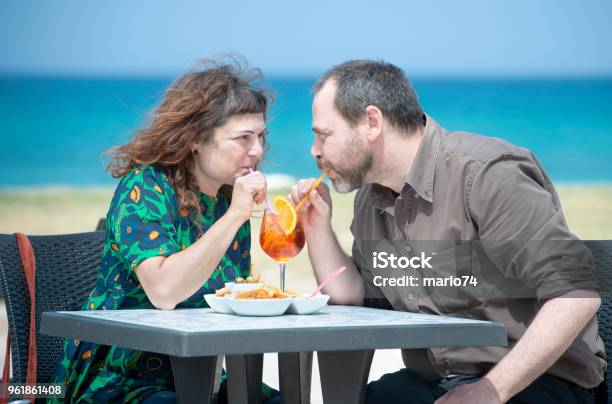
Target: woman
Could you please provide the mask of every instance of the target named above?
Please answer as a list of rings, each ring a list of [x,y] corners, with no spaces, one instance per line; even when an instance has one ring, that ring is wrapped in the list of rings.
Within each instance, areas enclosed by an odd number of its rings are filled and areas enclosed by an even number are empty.
[[[226,63],[205,62],[202,68],[183,75],[169,89],[154,116],[151,126],[138,132],[131,142],[114,150],[109,170],[115,178],[121,178],[107,214],[105,243],[97,282],[83,310],[207,308],[203,297],[239,276],[247,277],[250,267],[250,218],[254,203],[262,203],[266,193],[266,180],[257,168],[261,162],[265,149],[267,94],[253,85],[259,76],[257,71],[243,69],[239,62]],[[175,397],[170,361],[168,356],[67,339],[56,368],[56,382],[66,384],[66,399],[70,402],[173,402]],[[264,400],[278,393],[265,385],[262,390]]]

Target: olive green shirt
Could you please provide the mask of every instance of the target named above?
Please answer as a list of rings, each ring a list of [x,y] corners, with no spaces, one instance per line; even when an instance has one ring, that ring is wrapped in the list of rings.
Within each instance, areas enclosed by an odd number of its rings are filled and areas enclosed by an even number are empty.
[[[545,300],[577,289],[598,290],[590,252],[568,229],[557,194],[544,170],[530,151],[499,139],[460,132],[448,132],[428,116],[424,136],[400,194],[379,184],[368,184],[358,190],[355,200],[355,214],[351,228],[354,237],[353,260],[360,271],[365,285],[366,301],[386,300],[396,310],[482,319],[503,323],[507,330],[508,346],[403,350],[405,366],[427,378],[443,377],[455,374],[484,375],[512,349],[524,333]],[[441,289],[418,286],[375,286],[375,276],[397,276],[398,269],[373,269],[371,252],[364,246],[371,240],[398,240],[404,243],[407,256],[420,250],[434,256],[433,271],[457,273],[462,265],[478,275],[481,286],[476,294],[468,287],[455,288],[455,293],[438,293]],[[547,372],[588,389],[601,384],[606,365],[603,342],[598,334],[596,318],[592,318],[561,358]],[[523,296],[513,295],[521,288],[534,294]],[[426,270],[412,271],[416,277],[423,277]],[[478,242],[478,249],[460,241]],[[476,249],[480,251],[479,259],[474,259]]]

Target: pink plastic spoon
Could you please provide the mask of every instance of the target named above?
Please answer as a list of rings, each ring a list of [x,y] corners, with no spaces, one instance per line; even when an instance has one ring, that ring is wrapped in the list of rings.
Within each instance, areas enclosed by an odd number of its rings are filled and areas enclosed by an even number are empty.
[[[324,287],[332,280],[341,273],[346,270],[346,266],[342,266],[326,277],[313,293],[309,295],[309,298],[313,297]]]

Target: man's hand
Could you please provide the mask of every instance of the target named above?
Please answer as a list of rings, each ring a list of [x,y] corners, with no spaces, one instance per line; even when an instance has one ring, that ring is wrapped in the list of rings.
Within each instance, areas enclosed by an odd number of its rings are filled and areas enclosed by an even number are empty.
[[[298,212],[300,220],[305,232],[317,231],[331,226],[332,206],[331,196],[328,188],[326,184],[320,183],[315,190],[310,191],[309,197]],[[313,178],[301,180],[291,188],[291,199],[293,203],[297,205],[301,199],[307,195],[311,187],[317,180]]]
[[[491,382],[485,377],[476,382],[461,385],[451,390],[434,402],[437,404],[462,404],[466,403],[475,404],[500,404],[502,403],[495,388]]]

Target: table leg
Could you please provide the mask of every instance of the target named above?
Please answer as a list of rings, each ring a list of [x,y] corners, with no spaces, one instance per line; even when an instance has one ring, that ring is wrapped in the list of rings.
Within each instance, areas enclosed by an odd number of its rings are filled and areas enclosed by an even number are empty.
[[[323,398],[324,403],[352,403],[359,404],[364,403],[367,383],[374,350],[355,350],[351,351],[339,351],[317,352]]]
[[[215,371],[217,360],[217,356],[203,357],[182,357],[170,356],[177,398],[177,402],[181,404],[188,403],[210,403],[212,399],[214,387]]]
[[[312,363],[313,352],[301,352],[297,353],[278,353],[279,380],[281,397],[281,404],[310,404]]]
[[[246,403],[261,403],[261,389],[263,366],[263,354],[248,354],[246,355],[228,355],[225,357],[228,376],[228,400],[229,404]]]
[[[223,355],[219,355],[218,357],[217,355],[217,360],[215,370],[214,382],[213,387],[213,394],[218,394],[220,389],[221,379],[222,374],[223,370],[223,365],[224,357]]]

